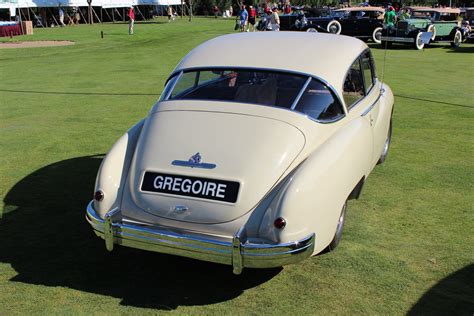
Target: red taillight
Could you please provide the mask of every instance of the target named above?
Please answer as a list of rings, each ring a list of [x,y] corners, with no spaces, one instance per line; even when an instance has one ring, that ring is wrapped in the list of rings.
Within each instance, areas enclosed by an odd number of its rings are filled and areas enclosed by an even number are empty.
[[[284,218],[278,217],[280,218],[277,218],[274,222],[274,226],[279,229],[283,229],[286,225],[286,222]]]
[[[95,192],[94,197],[95,200],[100,202],[101,201],[102,201],[104,197],[104,193],[100,190],[99,190]]]

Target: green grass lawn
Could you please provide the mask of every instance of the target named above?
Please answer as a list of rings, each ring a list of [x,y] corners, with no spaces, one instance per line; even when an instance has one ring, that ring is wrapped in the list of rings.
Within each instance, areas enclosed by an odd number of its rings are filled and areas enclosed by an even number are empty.
[[[14,40],[73,40],[74,46],[0,50],[0,193],[3,203],[3,218],[0,222],[0,315],[21,314],[157,313],[168,310],[183,314],[406,314],[450,314],[473,315],[474,311],[474,98],[472,75],[474,68],[474,44],[465,44],[456,52],[440,44],[419,52],[401,47],[385,52],[374,45],[373,50],[380,76],[385,55],[385,79],[396,95],[392,149],[385,164],[376,168],[368,180],[360,200],[351,202],[342,243],[337,250],[281,269],[257,270],[245,269],[241,276],[233,276],[231,267],[118,247],[111,253],[106,252],[103,242],[94,235],[84,218],[85,206],[92,197],[95,176],[102,156],[125,131],[146,114],[161,92],[167,76],[186,53],[201,42],[221,34],[232,32],[234,20],[195,18],[191,24],[185,19],[170,23],[158,18],[157,23],[137,24],[134,37],[127,35],[127,24],[82,25],[63,28],[35,29],[35,35]]]

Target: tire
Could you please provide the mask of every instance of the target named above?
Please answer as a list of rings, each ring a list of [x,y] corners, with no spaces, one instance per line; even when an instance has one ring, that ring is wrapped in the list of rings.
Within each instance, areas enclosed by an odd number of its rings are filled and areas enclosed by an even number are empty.
[[[313,32],[317,33],[318,32],[315,28],[311,28],[311,27],[307,29],[306,32]]]
[[[336,20],[332,20],[332,21],[328,23],[327,27],[327,31],[330,33],[335,34],[340,34],[342,30],[342,27],[340,23]]]
[[[373,32],[372,36],[372,40],[376,43],[379,44],[381,43],[381,39],[382,27],[377,27]]]
[[[430,41],[434,41],[436,36],[436,29],[435,25],[429,25],[427,29],[427,32],[431,32],[433,33],[430,39],[432,40]]]
[[[453,38],[453,42],[450,43],[452,48],[459,48],[461,44],[462,40],[462,32],[461,34],[460,30],[456,30],[455,34]]]
[[[392,42],[382,41],[381,40],[381,44],[382,48],[390,49],[392,46]]]
[[[337,225],[335,234],[332,241],[331,242],[326,249],[326,252],[334,251],[337,246],[342,238],[342,234],[346,216],[347,212],[347,201],[346,201],[343,206],[339,217]]]
[[[377,160],[377,165],[382,164],[386,159],[387,158],[391,142],[392,132],[392,121],[390,118],[389,128],[386,141],[381,155],[378,161]]]
[[[419,32],[416,37],[415,39],[414,48],[418,50],[422,50],[424,48],[425,44],[423,43],[421,38],[422,32]]]

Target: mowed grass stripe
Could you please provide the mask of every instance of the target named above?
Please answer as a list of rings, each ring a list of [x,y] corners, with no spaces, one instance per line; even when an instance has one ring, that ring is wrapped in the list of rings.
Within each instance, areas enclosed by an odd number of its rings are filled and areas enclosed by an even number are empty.
[[[101,157],[128,128],[145,116],[158,97],[169,74],[183,56],[200,43],[221,34],[233,32],[234,20],[196,18],[190,23],[185,19],[170,23],[160,18],[157,24],[137,24],[135,36],[128,36],[126,24],[108,24],[36,30],[34,36],[20,38],[26,40],[76,40],[73,46],[0,51],[0,189],[5,213],[0,225],[0,314],[57,313],[155,314],[164,311],[189,314],[403,314],[413,309],[427,313],[472,314],[473,292],[472,276],[474,256],[473,180],[473,110],[456,105],[472,106],[474,91],[469,79],[472,71],[473,54],[452,52],[447,45],[438,45],[422,51],[401,48],[385,52],[371,44],[380,78],[385,54],[385,80],[397,96],[394,114],[394,136],[389,158],[370,175],[360,200],[351,202],[343,239],[336,252],[315,257],[298,264],[274,270],[245,270],[241,276],[232,275],[230,267],[119,247],[112,253],[106,252],[102,241],[94,236],[84,219],[84,206],[91,199],[95,176]],[[122,94],[109,96],[49,94],[54,92]],[[46,93],[11,93],[3,90],[38,91]],[[271,59],[273,47],[266,52]],[[474,45],[462,44],[467,50]],[[106,38],[100,39],[101,29]]]

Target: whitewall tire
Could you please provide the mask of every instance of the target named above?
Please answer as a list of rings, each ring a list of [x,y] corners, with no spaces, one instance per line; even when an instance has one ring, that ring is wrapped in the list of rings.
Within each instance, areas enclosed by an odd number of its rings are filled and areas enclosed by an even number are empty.
[[[379,27],[374,30],[372,35],[372,39],[375,43],[379,44],[381,43],[382,27]]]
[[[425,44],[423,42],[421,36],[422,38],[422,32],[419,32],[416,37],[415,40],[414,46],[417,50],[421,50],[423,49]]]
[[[340,34],[342,30],[342,27],[340,23],[336,20],[332,20],[327,26],[327,30],[329,33],[336,34]]]
[[[453,42],[451,42],[451,47],[455,48],[459,48],[461,44],[462,40],[462,34],[460,30],[456,30],[453,40]]]
[[[432,32],[431,41],[434,41],[436,36],[436,29],[435,25],[430,25],[427,30],[428,32]]]

